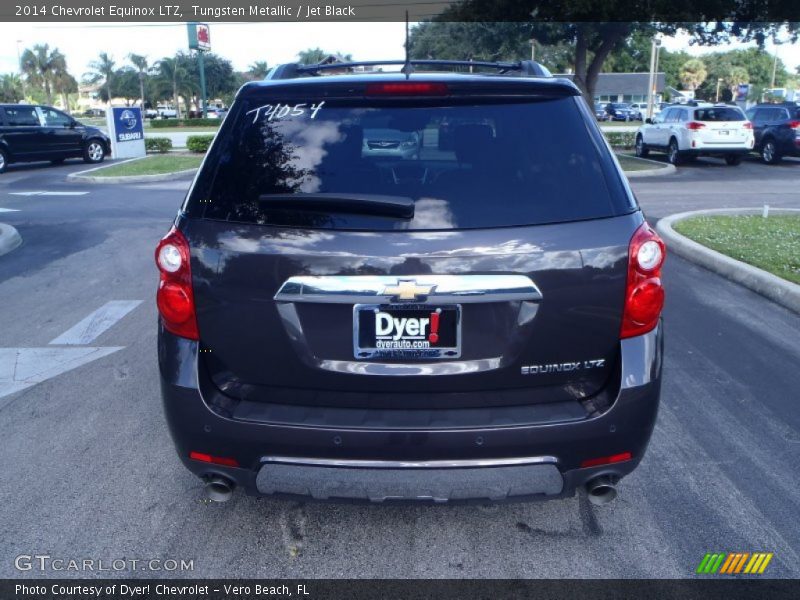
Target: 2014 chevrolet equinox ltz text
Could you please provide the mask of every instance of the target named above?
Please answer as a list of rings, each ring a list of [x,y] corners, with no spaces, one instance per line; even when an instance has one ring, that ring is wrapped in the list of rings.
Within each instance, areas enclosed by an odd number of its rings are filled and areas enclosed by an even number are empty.
[[[157,247],[160,375],[166,416],[179,456],[187,468],[205,481],[209,498],[226,501],[237,486],[250,494],[367,501],[548,499],[571,496],[582,486],[596,504],[613,499],[618,481],[640,463],[654,427],[659,402],[663,340],[661,271],[666,249],[644,218],[622,172],[576,87],[534,63],[471,63],[475,73],[453,72],[462,64],[413,60],[400,72],[353,72],[354,65],[279,65],[264,81],[248,83],[240,90],[170,230]]]

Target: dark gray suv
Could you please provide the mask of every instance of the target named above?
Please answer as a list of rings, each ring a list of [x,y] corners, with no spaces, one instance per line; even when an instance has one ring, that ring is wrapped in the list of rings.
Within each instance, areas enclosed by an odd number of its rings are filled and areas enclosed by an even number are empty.
[[[264,81],[248,83],[239,92],[170,230],[157,247],[160,373],[165,411],[179,456],[188,469],[205,480],[209,498],[226,501],[236,486],[251,494],[276,494],[317,499],[461,501],[571,497],[583,485],[596,504],[613,499],[618,480],[632,471],[644,455],[658,411],[661,372],[664,245],[645,221],[623,173],[573,83],[552,77],[536,63],[467,63],[475,73],[452,72],[463,64],[413,60],[399,73],[352,73],[355,64],[279,66]],[[367,149],[365,131],[402,131],[419,146],[416,152],[378,154]]]

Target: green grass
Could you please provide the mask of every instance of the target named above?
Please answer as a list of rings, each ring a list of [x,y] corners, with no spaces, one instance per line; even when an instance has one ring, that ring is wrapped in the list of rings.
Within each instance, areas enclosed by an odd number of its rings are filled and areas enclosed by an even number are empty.
[[[190,169],[199,167],[203,157],[202,155],[166,154],[149,156],[143,159],[105,167],[91,173],[92,176],[100,177],[135,176],[161,174]]]
[[[800,216],[790,215],[779,215],[766,218],[759,216],[719,216],[697,217],[677,222],[673,227],[680,233],[695,241],[736,259],[765,270],[789,281],[800,284]]]
[[[652,161],[644,160],[631,156],[623,154],[617,154],[617,157],[624,171],[628,172],[661,168],[667,168],[667,164],[662,164]]]

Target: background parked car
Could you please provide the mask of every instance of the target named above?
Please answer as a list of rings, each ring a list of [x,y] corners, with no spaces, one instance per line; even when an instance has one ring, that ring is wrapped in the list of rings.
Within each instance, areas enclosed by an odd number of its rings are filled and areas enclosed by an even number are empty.
[[[50,160],[54,163],[59,163],[70,157],[82,157],[86,163],[100,163],[110,151],[110,140],[107,135],[97,128],[83,125],[71,116],[48,106],[5,104],[0,106],[0,172],[4,171],[8,163]]]
[[[738,107],[723,105],[675,105],[667,108],[657,117],[650,118],[637,132],[635,145],[637,157],[646,157],[651,150],[666,151],[670,163],[677,164],[684,158],[691,158],[702,155],[723,157],[728,165],[738,165],[743,155],[749,153],[754,147],[753,126]]]
[[[418,158],[421,145],[421,136],[415,131],[410,132],[391,129],[365,129],[364,134],[362,153],[362,157],[380,157],[414,159]]]
[[[613,121],[627,121],[631,120],[630,105],[626,103],[608,103],[605,108],[606,112]]]
[[[604,105],[600,103],[596,103],[594,109],[595,107],[595,116],[597,120],[602,122],[608,121],[610,117],[606,111]]]
[[[157,111],[159,118],[177,118],[177,111],[174,107],[166,105],[160,105],[157,107]]]
[[[644,116],[647,111],[647,103],[642,104],[638,103],[632,103],[630,106],[630,114],[631,120],[637,120],[642,121]]]
[[[747,116],[753,124],[755,137],[755,150],[759,152],[764,162],[770,164],[776,164],[785,156],[800,156],[800,106],[795,103],[784,103],[782,104],[759,104],[747,111]]]
[[[106,113],[104,109],[95,108],[91,108],[84,111],[83,116],[88,117],[105,117]]]

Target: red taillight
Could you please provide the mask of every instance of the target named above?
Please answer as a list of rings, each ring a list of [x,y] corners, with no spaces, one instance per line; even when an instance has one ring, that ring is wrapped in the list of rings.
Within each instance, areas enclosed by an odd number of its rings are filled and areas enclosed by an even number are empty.
[[[664,293],[661,280],[661,271],[665,257],[665,244],[646,222],[636,230],[630,241],[629,246],[627,281],[622,323],[620,335],[622,339],[641,335],[650,331],[656,326],[664,304]]]
[[[796,120],[794,120],[789,122],[789,126],[791,129],[800,130],[800,121]]]
[[[231,467],[240,467],[238,462],[235,458],[220,457],[209,455],[209,454],[194,451],[190,452],[190,459],[208,463]]]
[[[753,124],[749,121],[747,121],[743,123],[743,128],[746,129],[752,130],[753,128]]]
[[[159,243],[155,252],[156,263],[160,273],[160,279],[157,295],[157,305],[164,327],[175,335],[194,340],[199,340],[192,286],[189,244],[181,232],[173,227]]]
[[[616,463],[623,462],[631,459],[632,455],[630,451],[609,456],[590,459],[585,460],[581,462],[580,467],[583,468],[592,467]]]
[[[420,82],[391,82],[389,83],[372,83],[367,85],[365,93],[368,96],[443,96],[448,94],[448,89],[446,85],[442,83]]]
[[[693,122],[688,122],[686,126],[688,130],[698,130],[706,127],[707,126],[703,123],[697,122],[691,121]]]

